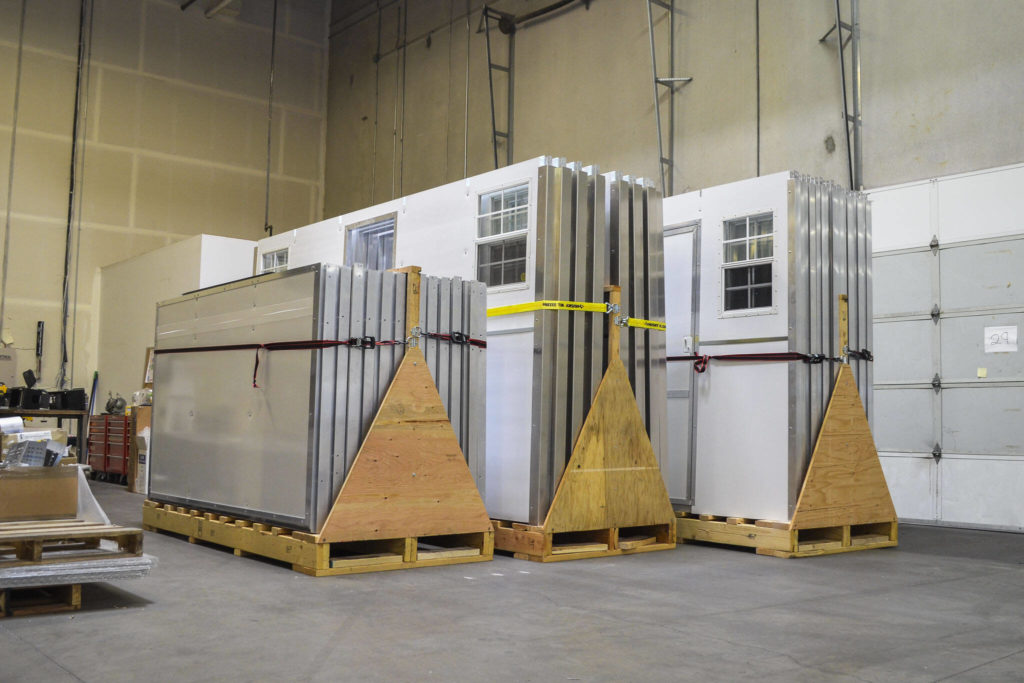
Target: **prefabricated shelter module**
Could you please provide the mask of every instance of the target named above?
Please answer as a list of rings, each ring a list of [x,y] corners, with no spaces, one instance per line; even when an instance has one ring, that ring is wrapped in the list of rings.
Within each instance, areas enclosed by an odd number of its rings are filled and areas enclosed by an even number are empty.
[[[839,342],[840,294],[848,297],[850,350],[872,348],[870,208],[865,196],[829,182],[785,171],[664,199],[668,356],[794,353],[826,357],[820,362],[714,362],[702,373],[693,372],[693,362],[670,362],[668,375],[669,419],[674,426],[665,472],[673,502],[691,506],[694,513],[783,521],[791,519],[831,393],[838,357],[845,354]],[[851,362],[866,413],[871,416],[872,363],[854,358]]]
[[[268,270],[300,266],[335,257],[350,265],[362,262],[385,268],[416,264],[433,273],[458,278],[475,278],[486,284],[489,309],[548,300],[603,303],[605,285],[621,286],[624,312],[633,317],[664,321],[664,298],[660,192],[642,180],[544,156],[264,239],[258,243],[258,267]],[[592,314],[528,311],[488,317],[486,465],[486,504],[492,517],[541,525],[549,508],[562,473],[605,368],[605,316]],[[625,330],[620,351],[659,462],[666,452],[664,332],[632,328]],[[448,353],[447,345],[432,351],[428,341],[427,355]],[[452,394],[438,381],[446,406]]]
[[[201,290],[160,304],[157,313],[154,411],[152,429],[151,498],[319,533],[405,354],[408,274],[317,264]],[[432,374],[460,390],[450,393],[446,409],[474,477],[483,480],[482,450],[484,423],[485,350],[481,344],[444,344],[446,353],[426,357]],[[423,334],[437,334],[437,325],[460,331],[479,343],[485,338],[485,292],[481,282],[422,277],[420,292],[420,317]]]

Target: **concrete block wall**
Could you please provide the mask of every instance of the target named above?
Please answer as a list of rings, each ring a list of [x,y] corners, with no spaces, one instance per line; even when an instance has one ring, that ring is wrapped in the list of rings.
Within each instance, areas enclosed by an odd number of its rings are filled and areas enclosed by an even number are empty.
[[[483,0],[334,0],[330,47],[325,215],[332,216],[492,169],[490,106],[484,34],[478,31]],[[676,74],[695,78],[679,91],[676,121],[676,193],[791,168],[849,184],[836,42],[818,40],[834,22],[833,0],[676,0]],[[1024,4],[999,0],[861,0],[864,184],[869,188],[1024,160],[1024,89],[1014,86],[1024,68],[1024,43],[1016,37],[1024,18]],[[593,0],[587,9],[580,1],[520,30],[516,33],[514,161],[549,153],[655,178],[659,175],[646,0]],[[655,7],[660,75],[667,74],[667,21],[665,12]],[[551,3],[541,0],[494,0],[490,6],[519,15]],[[497,62],[505,59],[505,38],[493,34]],[[841,0],[845,20],[849,20],[849,0]]]
[[[93,0],[91,66],[88,72],[82,171],[78,178],[81,206],[74,216],[73,309],[68,332],[73,384],[88,387],[97,359],[99,300],[98,268],[200,233],[254,240],[263,236],[272,0],[235,0],[222,15],[204,18],[205,0],[182,12],[178,0]],[[58,371],[62,283],[80,3],[72,0],[27,0],[11,213],[11,231],[4,331],[19,350],[19,365],[32,368],[36,320],[46,321],[42,383],[51,387]],[[280,0],[275,70],[269,222],[280,231],[317,221],[322,216],[326,86],[328,5],[326,0]],[[0,0],[0,236],[6,210],[21,0]],[[134,370],[143,359],[124,359]]]

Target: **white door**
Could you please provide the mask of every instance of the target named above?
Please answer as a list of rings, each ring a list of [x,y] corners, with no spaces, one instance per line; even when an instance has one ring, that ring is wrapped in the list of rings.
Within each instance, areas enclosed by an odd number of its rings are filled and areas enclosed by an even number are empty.
[[[695,330],[694,300],[696,295],[694,274],[699,272],[697,257],[698,224],[690,223],[685,225],[666,228],[664,241],[667,339],[667,357],[693,354]],[[662,469],[671,501],[677,505],[691,505],[693,501],[692,480],[692,442],[691,427],[694,408],[691,401],[694,375],[691,362],[671,362],[667,363],[668,395],[668,430],[669,448],[667,461]]]

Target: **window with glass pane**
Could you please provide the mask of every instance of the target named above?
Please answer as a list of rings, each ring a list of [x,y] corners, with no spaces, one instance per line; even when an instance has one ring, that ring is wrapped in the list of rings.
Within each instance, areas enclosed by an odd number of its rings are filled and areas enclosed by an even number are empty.
[[[390,216],[361,225],[353,226],[348,229],[348,239],[346,247],[346,266],[361,264],[371,269],[378,270],[387,270],[394,267],[395,216]]]
[[[772,306],[772,290],[773,222],[771,214],[762,214],[730,220],[724,223],[723,240],[723,260],[724,266],[723,299],[725,311],[765,308]]]
[[[477,279],[489,286],[495,286],[525,282],[526,272],[526,235],[485,243],[477,245]]]
[[[480,195],[479,200],[478,227],[478,238],[484,238],[527,229],[528,217],[528,183],[518,186],[498,190]]]
[[[260,273],[268,273],[282,271],[287,269],[289,248],[284,248],[262,254],[261,269]]]
[[[490,287],[504,285],[525,283],[526,279],[526,235],[529,213],[529,184],[523,184],[486,193],[479,195],[477,259],[477,279]]]

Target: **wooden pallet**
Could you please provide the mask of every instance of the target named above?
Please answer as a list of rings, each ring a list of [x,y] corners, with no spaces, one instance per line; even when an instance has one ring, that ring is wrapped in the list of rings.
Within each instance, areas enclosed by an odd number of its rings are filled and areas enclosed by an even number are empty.
[[[850,367],[844,364],[840,369],[792,519],[788,521],[754,520],[735,517],[678,513],[677,532],[679,540],[701,541],[756,548],[759,554],[785,558],[804,557],[897,546],[897,517]]]
[[[677,545],[674,524],[667,524],[628,528],[610,528],[587,531],[565,532],[558,533],[546,530],[543,526],[534,526],[499,520],[492,520],[495,534],[495,546],[501,550],[513,553],[514,558],[542,562],[550,562],[614,556],[671,549]]]
[[[26,588],[14,588],[0,589],[0,618],[74,611],[81,608],[81,584],[66,585]]]
[[[692,516],[684,512],[679,512],[677,522],[677,536],[680,540],[712,543],[755,548],[758,554],[783,558],[806,557],[897,546],[898,523],[894,521],[866,524],[794,529],[790,527],[790,523],[706,515]]]
[[[143,528],[150,531],[164,531],[187,537],[190,543],[205,542],[232,548],[236,556],[254,555],[290,564],[293,570],[312,576],[328,576],[488,561],[493,559],[494,535],[490,530],[484,532],[340,542],[320,542],[317,535],[228,516],[146,500],[143,509]]]
[[[36,565],[73,561],[107,560],[122,557],[138,556],[142,554],[143,535],[140,529],[123,527],[114,525],[89,523],[78,519],[6,522],[0,524],[0,569],[17,566]]]
[[[495,547],[522,559],[545,562],[604,557],[670,549],[676,546],[676,520],[658,463],[637,405],[625,368],[620,359],[618,342],[622,329],[609,320],[609,363],[560,480],[543,525],[534,526],[492,519],[495,532]],[[609,288],[611,303],[619,303],[619,288]]]

